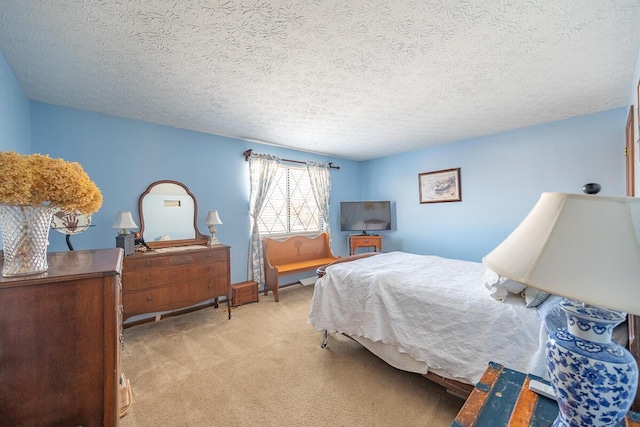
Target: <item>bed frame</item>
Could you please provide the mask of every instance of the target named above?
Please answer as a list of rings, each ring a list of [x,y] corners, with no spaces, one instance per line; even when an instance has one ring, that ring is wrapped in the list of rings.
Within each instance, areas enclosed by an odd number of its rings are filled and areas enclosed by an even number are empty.
[[[469,384],[446,378],[431,372],[422,375],[422,376],[444,387],[451,393],[462,398],[466,399],[474,388],[474,385]],[[328,345],[328,331],[324,330],[321,348],[326,348]],[[357,342],[359,342],[352,337],[346,334],[341,334],[344,336]]]
[[[430,371],[422,376],[444,387],[453,394],[466,399],[474,388],[474,385],[464,383],[437,375]],[[640,316],[628,315],[628,329],[629,339],[628,348],[638,364],[640,366]],[[380,252],[368,252],[350,256],[334,261],[330,265],[343,262],[347,262],[366,257],[376,255]],[[636,412],[640,412],[640,377],[639,384],[635,399],[631,409]],[[325,329],[323,336],[321,347],[327,348],[328,333]],[[325,274],[324,269],[326,266],[318,269],[317,273],[320,278]],[[353,339],[351,336],[345,335],[347,337]]]

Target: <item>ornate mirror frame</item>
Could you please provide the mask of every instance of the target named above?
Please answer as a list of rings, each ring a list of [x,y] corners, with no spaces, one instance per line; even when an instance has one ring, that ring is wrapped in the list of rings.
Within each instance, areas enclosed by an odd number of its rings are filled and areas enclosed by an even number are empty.
[[[197,224],[197,216],[198,210],[196,197],[190,191],[187,186],[180,182],[171,180],[161,180],[152,183],[147,188],[139,197],[138,207],[140,222],[140,232],[144,239],[145,219],[143,204],[145,197],[153,193],[156,188],[160,186],[175,185],[180,187],[193,201],[193,222],[194,238],[169,240],[153,240],[145,242],[154,249],[178,246],[199,245],[206,245],[208,241],[208,237],[200,233]]]

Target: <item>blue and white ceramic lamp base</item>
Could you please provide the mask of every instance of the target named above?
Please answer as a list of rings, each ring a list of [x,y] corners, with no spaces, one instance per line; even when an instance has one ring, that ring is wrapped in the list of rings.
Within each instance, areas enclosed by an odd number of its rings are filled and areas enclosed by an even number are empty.
[[[568,327],[551,333],[547,345],[547,361],[550,377],[557,399],[560,411],[553,427],[616,426],[620,425],[631,406],[637,390],[638,378],[638,368],[633,356],[624,348],[610,340],[615,326],[625,320],[625,314],[565,299],[559,304],[567,315]]]

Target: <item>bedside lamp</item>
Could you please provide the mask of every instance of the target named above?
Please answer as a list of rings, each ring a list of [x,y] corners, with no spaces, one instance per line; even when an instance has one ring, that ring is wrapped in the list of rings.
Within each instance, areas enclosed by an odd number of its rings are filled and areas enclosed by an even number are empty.
[[[219,240],[216,237],[216,232],[215,225],[222,224],[222,221],[221,221],[217,211],[209,211],[205,220],[204,224],[208,226],[211,236],[207,244],[211,246],[216,245],[220,244]]]
[[[128,233],[127,229],[131,229],[138,228],[132,217],[131,212],[126,211],[124,212],[119,212],[115,222],[114,223],[111,228],[120,229],[120,233],[116,237],[116,246],[124,249],[125,256],[132,255],[134,252],[135,238],[133,234]]]
[[[626,349],[611,341],[612,329],[626,318],[620,311],[640,315],[640,198],[553,193],[543,193],[534,208],[517,228],[499,245],[482,259],[484,264],[497,273],[536,289],[564,297],[560,304],[567,317],[568,327],[549,333],[546,355],[550,378],[558,401],[560,412],[553,426],[616,426],[629,410],[637,390],[638,372],[636,361]]]

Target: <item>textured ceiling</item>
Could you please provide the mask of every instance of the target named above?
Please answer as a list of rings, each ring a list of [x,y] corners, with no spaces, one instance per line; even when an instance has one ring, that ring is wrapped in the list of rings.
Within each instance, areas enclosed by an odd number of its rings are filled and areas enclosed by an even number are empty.
[[[0,48],[30,99],[182,128],[361,160],[627,105],[640,41],[640,0],[113,0],[0,0]]]

